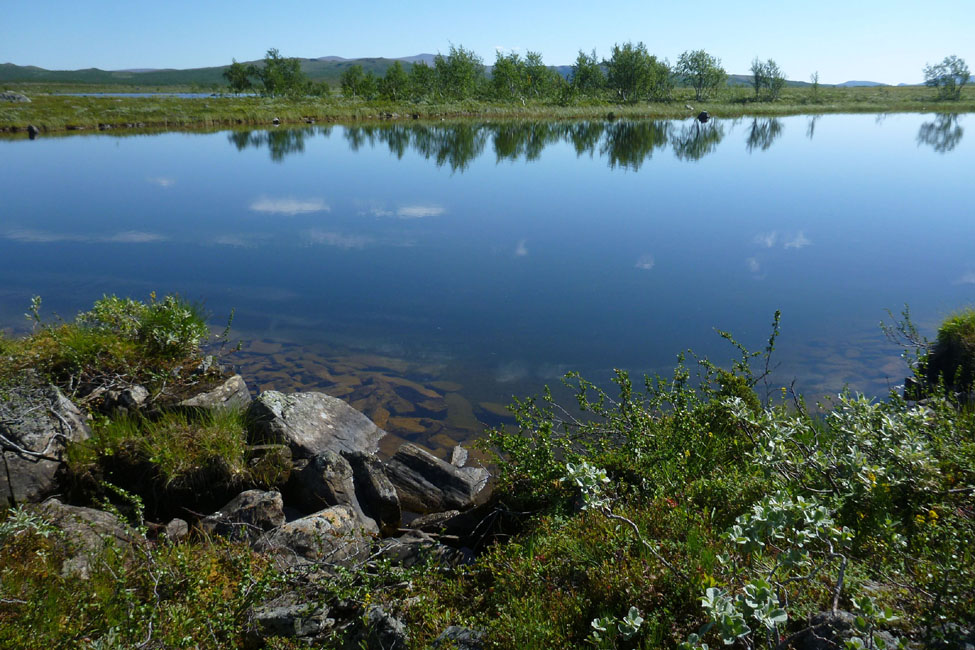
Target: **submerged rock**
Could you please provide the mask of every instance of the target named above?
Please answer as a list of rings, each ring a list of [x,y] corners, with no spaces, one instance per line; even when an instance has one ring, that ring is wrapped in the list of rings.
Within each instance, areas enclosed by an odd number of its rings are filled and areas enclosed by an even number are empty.
[[[39,501],[55,492],[57,475],[62,468],[65,450],[68,444],[86,439],[90,436],[90,431],[79,409],[54,386],[20,386],[6,391],[0,404],[0,452],[3,456],[0,471],[0,504],[13,504]]]
[[[364,415],[337,398],[319,392],[297,393],[288,395],[275,391],[264,391],[250,404],[247,414],[252,436],[266,441],[286,444],[291,448],[295,458],[310,458],[325,451],[377,453],[379,441],[386,433]]]

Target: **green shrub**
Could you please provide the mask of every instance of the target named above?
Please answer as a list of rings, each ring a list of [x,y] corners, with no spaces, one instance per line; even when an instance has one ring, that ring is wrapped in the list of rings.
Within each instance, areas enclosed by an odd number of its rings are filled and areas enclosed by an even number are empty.
[[[969,390],[975,382],[975,309],[969,308],[951,316],[944,321],[938,331],[936,342],[928,357],[928,378],[933,384],[943,380],[945,385],[956,390]]]

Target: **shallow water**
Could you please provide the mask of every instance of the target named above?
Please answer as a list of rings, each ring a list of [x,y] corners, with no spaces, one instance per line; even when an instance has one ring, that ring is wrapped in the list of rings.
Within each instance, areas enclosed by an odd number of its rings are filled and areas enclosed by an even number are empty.
[[[152,290],[205,301],[217,326],[236,308],[234,330],[247,344],[237,359],[254,388],[314,387],[339,394],[386,423],[398,435],[436,447],[470,438],[481,424],[501,422],[498,404],[535,391],[572,368],[603,382],[614,367],[666,374],[686,347],[725,362],[735,351],[713,331],[728,330],[751,349],[764,346],[775,309],[783,310],[775,379],[815,397],[849,387],[875,396],[902,382],[906,368],[876,324],[908,304],[928,333],[945,314],[975,299],[974,143],[963,138],[968,118],[930,115],[859,115],[696,121],[419,124],[119,136],[114,133],[0,141],[0,327],[22,330],[31,295],[44,296],[44,313],[73,314],[107,292],[146,298]]]

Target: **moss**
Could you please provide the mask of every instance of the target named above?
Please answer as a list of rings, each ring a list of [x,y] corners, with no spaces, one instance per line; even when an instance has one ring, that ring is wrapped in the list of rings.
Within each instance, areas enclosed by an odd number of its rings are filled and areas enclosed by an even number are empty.
[[[945,320],[939,329],[936,342],[928,358],[928,379],[934,383],[943,380],[946,386],[955,390],[968,390],[975,382],[975,308],[968,308],[952,315]]]

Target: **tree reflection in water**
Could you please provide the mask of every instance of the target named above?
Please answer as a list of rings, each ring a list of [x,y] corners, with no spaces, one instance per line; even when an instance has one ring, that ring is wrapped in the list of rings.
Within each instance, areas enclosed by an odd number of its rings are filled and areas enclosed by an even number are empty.
[[[746,142],[746,146],[749,153],[757,148],[763,151],[768,150],[774,142],[781,134],[783,130],[783,125],[778,119],[772,118],[761,119],[755,118],[751,124]]]
[[[946,153],[954,149],[962,139],[964,131],[959,124],[959,115],[943,113],[937,115],[933,121],[923,123],[919,129],[917,137],[918,146],[923,144],[931,147],[938,153]]]

